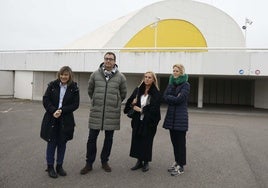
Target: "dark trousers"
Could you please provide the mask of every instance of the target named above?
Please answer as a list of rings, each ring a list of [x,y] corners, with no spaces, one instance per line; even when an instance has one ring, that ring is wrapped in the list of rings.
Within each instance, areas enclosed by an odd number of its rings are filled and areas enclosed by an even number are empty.
[[[100,130],[90,129],[87,143],[87,149],[86,160],[88,164],[93,164],[95,160],[97,151],[97,138],[99,134]],[[105,137],[101,154],[101,162],[104,163],[108,162],[111,151],[113,140],[113,136],[114,132],[113,130],[109,131],[106,130],[105,133]]]
[[[64,143],[59,143],[56,141],[51,141],[53,142],[48,142],[47,145],[46,156],[47,164],[50,165],[54,165],[55,157],[54,159],[56,148],[57,150],[57,161],[56,159],[57,164],[61,165],[62,163],[63,165],[63,162],[65,154],[66,146],[66,142]]]
[[[182,131],[170,130],[170,136],[173,147],[174,155],[176,163],[183,167],[185,164],[186,166],[186,131]]]

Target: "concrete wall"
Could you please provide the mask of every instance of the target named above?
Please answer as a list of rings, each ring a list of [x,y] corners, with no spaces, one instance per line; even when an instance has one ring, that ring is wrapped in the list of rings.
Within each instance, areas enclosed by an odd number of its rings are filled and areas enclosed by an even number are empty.
[[[46,90],[47,86],[49,82],[56,79],[56,72],[43,72],[37,71],[39,72],[34,72],[33,90],[33,100],[42,100],[42,98]]]
[[[257,108],[261,108],[268,109],[268,79],[259,79],[255,81],[255,90],[254,107]]]
[[[33,92],[33,72],[31,71],[15,71],[14,89],[14,97],[17,98],[28,99],[32,100]]]
[[[268,102],[265,97],[268,96],[268,89],[265,85],[268,79],[263,79],[259,80],[240,78],[222,78],[204,77],[203,99],[204,105],[211,104],[243,105],[244,106],[253,106],[257,108],[268,108]],[[42,100],[42,97],[47,87],[48,83],[56,78],[56,72],[34,72],[33,96],[33,100]],[[76,72],[75,75],[75,81],[78,83],[80,91],[80,101],[83,103],[89,103],[89,98],[87,93],[88,79],[91,73],[80,73]],[[135,88],[139,85],[142,78],[144,74],[125,74],[127,81],[128,89],[127,98],[129,97]],[[198,78],[190,76],[189,82],[191,85],[191,90],[189,99],[189,103],[193,104],[197,104],[198,96]],[[165,89],[168,82],[168,75],[159,77],[158,78],[160,85],[160,91],[163,93]]]
[[[137,52],[133,53],[129,52],[117,52],[117,63],[121,72],[133,74],[141,74],[148,70],[151,70],[159,74],[168,74],[171,72],[173,64],[177,63],[181,63],[185,65],[187,73],[194,75],[198,75],[247,76],[268,76],[268,63],[265,62],[268,58],[268,51],[250,52],[243,50],[234,50],[230,51],[226,50],[213,50],[206,52],[201,52],[197,53],[187,52]],[[97,69],[100,64],[103,60],[104,51],[98,51],[88,52],[90,51],[70,52],[66,51],[60,52],[55,51],[53,52],[33,52],[11,53],[0,53],[0,70],[4,70],[8,71],[12,70],[35,71],[57,71],[64,65],[68,65],[72,68],[74,72],[92,72]]]
[[[203,100],[204,104],[223,104],[242,105],[253,106],[257,108],[261,108],[268,109],[268,102],[267,98],[268,94],[268,89],[267,84],[268,79],[264,78],[260,79],[230,78],[221,78],[205,77],[204,86]],[[30,72],[16,71],[15,92],[13,97],[17,98],[38,100],[42,100],[42,97],[47,87],[48,83],[56,78],[56,72]],[[88,93],[87,95],[88,79],[91,73],[83,73],[75,72],[75,80],[78,84],[80,89],[80,101],[83,103],[89,103]],[[127,97],[130,96],[135,87],[140,84],[143,74],[125,74],[127,80],[128,88],[128,92]],[[190,75],[191,92],[189,102],[195,104],[193,103],[197,103],[198,82],[198,78],[195,78]],[[159,83],[162,83],[161,92],[163,92],[166,86],[169,75],[158,77]],[[11,84],[8,85],[9,89],[12,84]]]
[[[1,84],[0,85],[0,97],[3,98],[7,98],[14,97],[14,71],[0,71]]]
[[[42,98],[47,88],[49,82],[50,82],[56,79],[56,71],[54,72],[43,72],[37,71],[39,72],[34,72],[33,92],[33,100],[42,100]],[[90,73],[79,73],[75,72],[74,75],[75,75],[74,79],[78,84],[80,91],[80,101],[84,103],[88,102],[89,101],[87,93],[87,88],[88,84],[87,84]]]
[[[33,94],[32,99],[41,101],[49,82],[56,79],[56,72],[34,72],[33,90]],[[89,97],[87,92],[88,86],[88,81],[90,74],[91,73],[84,73],[76,72],[74,73],[75,77],[74,79],[78,84],[80,92],[80,102],[85,103],[89,103]],[[130,96],[136,86],[140,84],[143,74],[139,74],[141,75],[125,75],[127,79],[128,91],[128,95],[126,96]]]
[[[150,70],[155,72],[160,79],[159,83],[165,85],[160,87],[165,89],[166,79],[172,71],[173,64],[177,63],[181,63],[185,65],[186,71],[192,78],[196,78],[193,83],[192,88],[193,94],[190,101],[195,102],[197,98],[196,96],[199,89],[198,82],[199,76],[204,77],[204,102],[220,104],[218,103],[232,104],[251,105],[262,108],[268,108],[267,93],[268,65],[266,62],[268,55],[267,51],[250,52],[244,50],[235,51],[221,50],[195,53],[187,52],[169,52],[143,53],[117,52],[117,62],[120,71],[126,75],[128,82],[128,97],[135,87],[139,84],[144,72]],[[48,83],[56,78],[56,73],[62,65],[68,65],[72,68],[75,74],[75,79],[78,83],[80,88],[80,96],[81,102],[89,102],[87,91],[87,83],[91,72],[95,71],[99,66],[102,61],[105,51],[55,52],[38,52],[0,53],[0,72],[6,81],[0,83],[0,96],[8,95],[11,96],[14,88],[14,97],[25,99],[41,100]],[[241,81],[248,79],[252,81],[248,83]],[[225,79],[231,79],[234,80],[230,83]],[[256,80],[256,86],[253,85]],[[229,85],[232,90],[228,89]],[[14,82],[14,87],[11,86]]]

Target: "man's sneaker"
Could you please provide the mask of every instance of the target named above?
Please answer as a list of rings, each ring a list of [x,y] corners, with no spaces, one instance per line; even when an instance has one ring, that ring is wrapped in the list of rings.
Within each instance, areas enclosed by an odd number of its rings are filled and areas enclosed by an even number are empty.
[[[178,165],[175,161],[168,169],[168,172],[173,172]]]
[[[172,177],[173,176],[177,176],[180,175],[184,173],[184,168],[178,165],[175,167],[175,170],[171,172]]]

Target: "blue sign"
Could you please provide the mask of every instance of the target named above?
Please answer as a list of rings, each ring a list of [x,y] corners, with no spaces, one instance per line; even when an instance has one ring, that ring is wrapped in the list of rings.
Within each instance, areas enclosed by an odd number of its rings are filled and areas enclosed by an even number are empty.
[[[242,69],[240,69],[239,72],[239,74],[244,74],[244,70]]]

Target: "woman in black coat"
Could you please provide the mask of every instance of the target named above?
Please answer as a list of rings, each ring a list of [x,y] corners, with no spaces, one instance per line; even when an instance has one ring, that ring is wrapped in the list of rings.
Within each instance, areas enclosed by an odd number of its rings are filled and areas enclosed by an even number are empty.
[[[57,173],[62,176],[66,176],[66,172],[62,167],[63,162],[66,148],[67,141],[72,139],[74,131],[75,123],[73,112],[79,107],[79,89],[76,82],[73,81],[73,73],[70,67],[64,66],[58,71],[57,75],[57,79],[49,83],[46,91],[43,97],[43,105],[46,111],[43,118],[40,135],[47,142],[46,157],[48,168],[47,166],[48,175],[53,178],[57,178]],[[56,163],[57,161],[56,173],[54,169],[54,159],[56,148],[57,150],[57,156]]]
[[[186,133],[188,130],[188,98],[190,90],[190,85],[188,82],[188,76],[185,72],[184,66],[180,64],[175,64],[173,67],[173,74],[170,76],[169,83],[165,91],[163,96],[164,100],[168,105],[167,111],[163,126],[165,129],[169,129],[171,141],[172,142],[175,161],[171,167],[167,170],[174,176],[184,173],[184,165],[186,165]]]
[[[132,135],[130,153],[131,157],[137,158],[137,162],[135,166],[130,169],[135,170],[142,168],[142,171],[145,172],[149,170],[149,166],[148,162],[152,161],[152,154],[153,140],[157,130],[157,125],[161,118],[160,112],[160,108],[161,96],[158,87],[157,79],[155,73],[151,72],[145,72],[143,80],[139,87],[134,90],[132,94],[128,99],[125,105],[124,113],[128,114],[127,113],[133,108],[135,112],[133,115],[131,122],[132,131]]]

